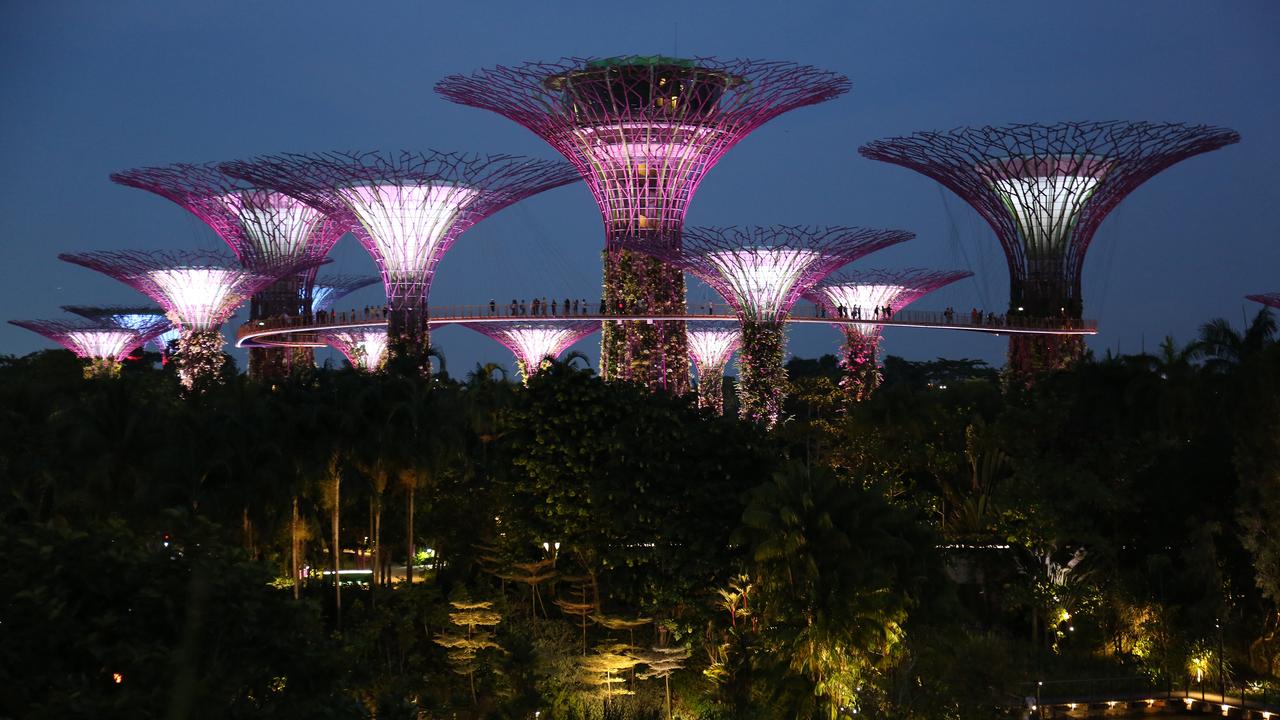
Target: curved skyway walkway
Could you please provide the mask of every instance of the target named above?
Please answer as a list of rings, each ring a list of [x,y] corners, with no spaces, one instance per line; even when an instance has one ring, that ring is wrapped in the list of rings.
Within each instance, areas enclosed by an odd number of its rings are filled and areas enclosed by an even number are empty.
[[[1224,693],[1209,681],[1199,683],[1188,681],[1173,687],[1153,687],[1148,677],[1062,681],[1047,681],[1037,686],[1029,684],[1024,691],[1027,696],[1009,701],[1010,706],[1021,707],[1021,717],[1032,719],[1060,717],[1083,718],[1101,717],[1116,718],[1143,717],[1156,713],[1181,717],[1188,715],[1269,720],[1280,717],[1280,699],[1260,686],[1228,687]]]

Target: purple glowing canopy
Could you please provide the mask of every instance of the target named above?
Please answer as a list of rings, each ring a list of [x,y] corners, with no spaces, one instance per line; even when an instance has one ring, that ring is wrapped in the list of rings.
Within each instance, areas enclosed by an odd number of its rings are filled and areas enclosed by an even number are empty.
[[[1249,295],[1245,298],[1273,308],[1280,308],[1280,292],[1274,293]]]
[[[711,286],[732,306],[742,321],[774,323],[782,321],[799,298],[826,276],[840,267],[873,252],[915,237],[911,232],[853,227],[767,226],[737,228],[694,227],[685,230],[682,247],[677,248],[664,245],[633,244],[633,249],[649,253],[683,268]]]
[[[357,238],[379,266],[392,307],[424,305],[436,265],[458,237],[473,224],[519,200],[578,179],[571,166],[562,162],[503,155],[482,156],[452,153],[403,151],[398,153],[360,152],[333,152],[310,155],[286,154],[221,164],[224,173],[286,194],[333,216],[347,218]]]
[[[483,334],[500,343],[514,354],[521,374],[526,379],[536,372],[544,359],[556,359],[572,345],[600,328],[599,320],[549,320],[519,320],[488,322],[462,322],[457,324]]]
[[[967,271],[939,271],[920,269],[887,270],[881,269],[856,269],[838,272],[821,281],[811,290],[805,294],[805,298],[825,308],[830,317],[852,317],[855,308],[859,309],[858,316],[871,320],[875,308],[889,307],[894,314],[926,294],[974,274]],[[857,332],[867,336],[880,331],[880,325],[865,323],[852,324],[840,323],[835,326],[845,332]]]
[[[62,310],[101,324],[106,323],[116,327],[121,327],[142,332],[148,336],[147,342],[155,343],[162,352],[169,342],[177,338],[178,332],[168,319],[164,310],[157,306],[99,306],[63,305]]]
[[[157,325],[147,331],[132,329],[104,322],[56,320],[10,320],[11,324],[33,331],[61,345],[81,358],[103,359],[118,362],[123,360],[134,350],[165,329],[166,325]]]
[[[609,247],[622,239],[638,237],[677,243],[688,205],[703,177],[725,152],[760,125],[789,110],[826,101],[848,91],[849,79],[836,73],[786,62],[630,56],[613,58],[573,58],[480,70],[469,76],[453,75],[436,84],[436,91],[453,102],[494,111],[522,125],[544,139],[572,163],[588,183],[602,213]]]
[[[59,259],[104,273],[134,288],[164,308],[170,320],[184,330],[204,331],[216,329],[242,304],[254,293],[275,281],[279,276],[258,273],[242,267],[234,259],[221,254],[203,251],[99,251],[79,254],[60,254]],[[283,275],[303,270],[297,266],[283,269]]]
[[[283,275],[285,269],[302,266],[312,268],[317,267],[349,227],[336,219],[328,217],[321,211],[283,193],[258,187],[220,172],[216,164],[176,164],[169,166],[132,169],[112,174],[111,179],[116,183],[149,191],[166,198],[188,210],[211,228],[231,249],[246,268],[262,273]]]
[[[1077,318],[1082,310],[1080,283],[1085,253],[1099,224],[1122,199],[1152,176],[1181,160],[1240,141],[1237,132],[1213,126],[1114,121],[1082,123],[1020,124],[1003,127],[962,128],[944,132],[928,132],[871,142],[858,149],[864,157],[902,165],[935,179],[971,204],[994,229],[1008,260],[1012,288],[1011,306],[1026,306],[1026,313],[1056,316],[1062,308]]]
[[[316,279],[312,293],[312,312],[326,311],[333,307],[336,302],[352,292],[377,283],[380,277],[368,275],[331,274]]]
[[[738,322],[716,321],[700,322],[692,321],[687,324],[686,331],[690,355],[697,367],[700,376],[721,372],[735,351],[742,346],[742,331]]]

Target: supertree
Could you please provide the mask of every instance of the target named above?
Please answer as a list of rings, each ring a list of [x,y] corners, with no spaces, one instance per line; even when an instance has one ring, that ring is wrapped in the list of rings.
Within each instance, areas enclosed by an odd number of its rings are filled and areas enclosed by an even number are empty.
[[[146,331],[126,328],[108,323],[96,322],[57,320],[10,320],[11,324],[36,332],[61,345],[78,357],[88,361],[84,371],[85,378],[101,378],[118,376],[120,368],[119,364],[134,350],[165,329],[165,325],[157,323]]]
[[[1280,309],[1280,292],[1275,293],[1249,295],[1245,298],[1260,303],[1272,308]]]
[[[739,362],[739,382],[740,416],[771,426],[778,420],[787,377],[783,364],[785,345],[784,321],[797,299],[834,270],[869,253],[915,237],[907,231],[841,227],[771,226],[739,228],[686,228],[681,247],[635,243],[634,248],[649,252],[691,273],[715,289],[734,309],[742,326],[742,349]]]
[[[723,380],[724,370],[731,356],[742,346],[742,330],[738,322],[713,322],[690,322],[686,332],[690,356],[697,369],[698,383],[697,387],[699,406],[712,409],[717,416],[724,413]]]
[[[497,112],[533,131],[571,161],[588,183],[601,211],[605,227],[603,300],[610,313],[682,315],[686,304],[681,271],[645,255],[632,254],[623,244],[635,239],[679,248],[686,210],[704,176],[729,149],[762,124],[789,110],[826,101],[847,92],[851,84],[843,75],[788,62],[629,56],[610,58],[573,58],[481,70],[469,76],[453,75],[437,83],[436,91],[451,101]],[[601,343],[601,374],[607,379],[633,380],[681,394],[688,390],[690,367],[683,321],[605,323]]]
[[[387,331],[381,327],[370,327],[345,330],[330,330],[320,333],[321,338],[329,345],[339,350],[355,368],[370,372],[381,369],[386,358],[387,344]]]
[[[146,343],[154,346],[160,352],[166,352],[170,343],[178,339],[179,331],[168,318],[164,310],[155,306],[99,306],[67,305],[60,308],[65,311],[99,323],[109,323],[115,326],[144,332],[150,337]],[[158,329],[157,333],[151,332]]]
[[[331,309],[338,300],[355,291],[374,284],[380,281],[379,276],[368,275],[331,274],[316,279],[312,292],[311,313],[325,312]]]
[[[429,373],[427,311],[427,295],[438,262],[459,236],[473,224],[521,199],[577,180],[575,170],[566,163],[504,155],[487,156],[408,151],[397,153],[326,153],[314,155],[288,154],[223,164],[223,171],[258,185],[274,188],[333,215],[350,218],[356,237],[380,267],[388,304],[388,361],[423,374]]]
[[[804,297],[824,308],[829,317],[845,320],[852,318],[874,319],[879,318],[887,319],[921,297],[937,289],[973,275],[966,271],[936,271],[916,269],[890,270],[844,270],[821,281]],[[840,362],[845,373],[840,384],[848,401],[859,402],[869,398],[882,380],[878,359],[882,326],[878,324],[840,322],[833,325],[845,335]]]
[[[484,322],[463,322],[458,324],[487,336],[503,345],[514,354],[518,370],[522,380],[526,384],[531,376],[541,370],[546,360],[555,360],[569,347],[600,328],[601,323],[596,320],[559,320],[550,319],[533,321],[519,320]]]
[[[277,281],[255,292],[250,301],[250,322],[279,316],[304,317],[311,311],[311,293],[317,267],[349,227],[337,218],[332,218],[298,200],[277,191],[257,187],[220,172],[216,164],[180,164],[132,169],[110,175],[113,182],[155,193],[183,207],[209,226],[233,251],[243,267],[255,273],[277,277]],[[258,347],[249,350],[249,374],[260,380],[279,379],[296,367],[309,367],[314,361],[310,348]]]
[[[868,143],[858,151],[866,157],[905,166],[933,178],[967,201],[992,226],[1009,262],[1011,293],[1009,314],[1074,321],[1082,317],[1081,275],[1085,254],[1098,226],[1119,202],[1148,178],[1186,158],[1239,141],[1237,132],[1212,126],[1115,121],[1090,123],[1022,124],[1005,127],[963,128],[945,132],[926,132]],[[1068,366],[1084,352],[1081,336],[1012,336],[1009,348],[1009,369],[1014,380],[1028,382],[1041,372]]]
[[[231,258],[221,254],[202,251],[99,251],[79,254],[60,254],[59,259],[104,273],[132,287],[164,308],[170,321],[179,328],[180,333],[174,358],[182,385],[188,390],[205,387],[216,380],[224,361],[221,349],[225,341],[220,333],[220,325],[255,292],[277,280],[277,276],[258,274],[242,267]]]

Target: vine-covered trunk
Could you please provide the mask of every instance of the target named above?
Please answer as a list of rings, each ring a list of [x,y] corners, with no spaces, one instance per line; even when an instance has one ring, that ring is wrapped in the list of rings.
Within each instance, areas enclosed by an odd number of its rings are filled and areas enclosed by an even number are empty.
[[[407,538],[406,581],[411,587],[413,580],[413,564],[415,551],[414,542],[414,509],[415,487],[416,483],[411,483],[407,485],[407,499],[408,503],[407,514]]]
[[[604,379],[638,382],[654,389],[662,389],[675,395],[686,394],[690,388],[689,360],[685,323],[680,321],[605,321],[602,326],[601,357],[601,375]],[[604,253],[603,315],[685,315],[685,298],[683,271],[646,255],[626,250],[612,249]]]
[[[743,340],[739,365],[740,370],[739,381],[740,417],[771,427],[778,421],[785,392],[787,375],[783,362],[785,347],[785,334],[782,323],[749,321],[742,324]]]
[[[840,386],[847,402],[854,403],[867,401],[883,380],[878,361],[879,337],[878,329],[864,332],[855,325],[845,327],[845,341],[842,351],[841,363],[843,371]]]

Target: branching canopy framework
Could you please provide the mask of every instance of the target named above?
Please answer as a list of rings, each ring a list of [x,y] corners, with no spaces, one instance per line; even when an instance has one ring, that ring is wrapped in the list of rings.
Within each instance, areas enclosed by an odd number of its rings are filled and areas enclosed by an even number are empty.
[[[178,331],[168,319],[163,309],[153,306],[93,306],[69,305],[60,309],[98,323],[108,323],[114,326],[142,332],[148,336],[148,341],[163,351],[169,342],[177,339]]]
[[[630,237],[677,244],[687,208],[702,178],[727,150],[759,126],[788,110],[829,100],[848,91],[850,83],[843,75],[788,62],[628,56],[612,58],[573,58],[481,70],[469,76],[453,75],[436,84],[436,91],[453,102],[489,110],[505,116],[536,133],[572,162],[588,183],[602,213],[609,247]]]
[[[11,324],[33,331],[61,345],[81,358],[108,360],[114,362],[122,361],[134,350],[164,329],[164,325],[154,326],[150,332],[126,328],[107,323],[97,322],[54,320],[10,320]]]
[[[767,226],[739,228],[698,227],[686,229],[683,247],[637,245],[636,249],[648,252],[683,268],[711,286],[733,307],[743,322],[779,323],[783,320],[800,297],[831,272],[870,253],[914,237],[911,232],[850,227]]]
[[[556,359],[571,346],[600,328],[600,322],[595,320],[560,320],[526,321],[508,321],[458,324],[487,336],[503,345],[514,354],[521,374],[525,379],[536,373],[545,359]]]
[[[565,163],[504,155],[485,156],[435,152],[404,152],[394,153],[363,152],[359,153],[332,152],[313,155],[287,154],[222,164],[222,171],[256,185],[275,189],[335,217],[348,218],[358,239],[379,266],[392,309],[423,308],[437,263],[461,233],[487,216],[523,198],[577,180],[573,168]]]
[[[742,339],[741,328],[737,322],[700,322],[688,324],[687,333],[690,355],[697,367],[700,378],[722,373],[733,353],[741,347]]]
[[[824,307],[830,317],[859,317],[871,320],[876,308],[890,308],[891,312],[896,313],[930,292],[974,274],[967,271],[938,271],[919,269],[885,270],[880,269],[842,271],[823,280],[812,290],[805,294],[806,299]],[[879,336],[881,326],[867,323],[840,323],[835,326],[845,333],[855,332],[866,337]]]
[[[1249,295],[1245,297],[1248,299],[1266,305],[1273,308],[1280,308],[1280,292],[1275,293]]]
[[[368,275],[332,274],[316,279],[312,293],[312,312],[329,311],[337,301],[355,291],[379,282],[379,277]]]
[[[1087,123],[1023,124],[1000,127],[963,128],[945,132],[926,132],[869,143],[858,150],[863,156],[908,167],[937,180],[971,204],[994,229],[1009,262],[1011,285],[1011,310],[1044,317],[1064,313],[1079,318],[1082,312],[1081,275],[1085,254],[1099,224],[1123,198],[1152,176],[1183,159],[1237,142],[1240,136],[1232,130],[1212,126],[1111,121]]]
[[[104,273],[134,288],[164,308],[170,321],[184,330],[199,331],[214,330],[256,291],[276,280],[276,276],[257,273],[239,266],[233,259],[220,254],[202,251],[100,251],[78,254],[60,254],[60,259]]]
[[[388,340],[385,329],[378,327],[328,331],[321,333],[324,341],[341,352],[355,368],[372,371],[381,367],[386,357]]]

